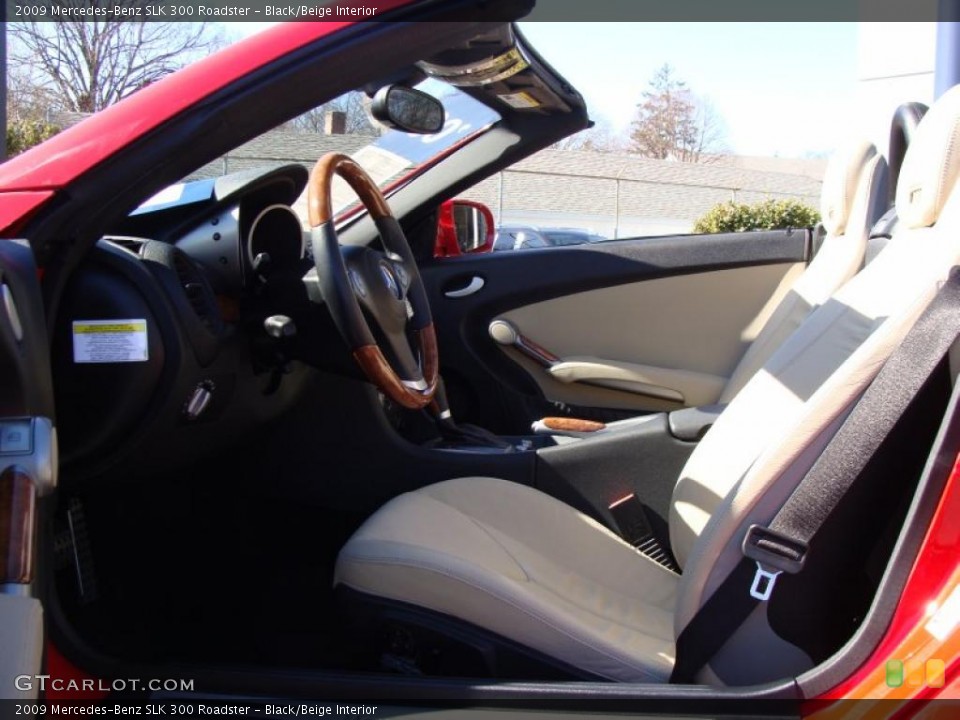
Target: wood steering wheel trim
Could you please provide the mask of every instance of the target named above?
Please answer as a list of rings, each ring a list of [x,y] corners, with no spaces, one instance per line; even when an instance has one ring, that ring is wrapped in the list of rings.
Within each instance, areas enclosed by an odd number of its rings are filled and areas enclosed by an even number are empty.
[[[309,180],[308,205],[308,217],[311,227],[317,227],[332,220],[333,213],[330,189],[334,174],[341,176],[353,189],[374,220],[393,216],[383,195],[377,186],[358,163],[348,156],[341,153],[329,153],[318,160],[311,172]]]
[[[387,360],[379,346],[373,343],[353,348],[353,357],[368,379],[393,401],[408,409],[421,409],[432,401],[437,387],[439,372],[438,349],[435,328],[431,321],[417,331],[423,381],[421,388],[404,382]],[[328,224],[332,231],[333,210],[330,191],[334,174],[342,177],[354,190],[375,221],[388,219],[395,223],[392,213],[381,191],[360,165],[347,155],[331,152],[320,159],[311,172],[308,187],[308,217],[311,227],[316,228]],[[346,287],[350,285],[341,262],[337,274],[343,273],[344,277],[338,279]],[[335,232],[327,235],[330,243],[335,243]]]
[[[354,351],[353,356],[355,360],[370,380],[395,402],[408,409],[421,409],[431,402],[436,390],[438,379],[438,358],[436,337],[434,326],[430,324],[418,332],[421,356],[424,360],[423,374],[426,387],[422,390],[417,390],[404,384],[390,365],[377,345],[366,345]]]

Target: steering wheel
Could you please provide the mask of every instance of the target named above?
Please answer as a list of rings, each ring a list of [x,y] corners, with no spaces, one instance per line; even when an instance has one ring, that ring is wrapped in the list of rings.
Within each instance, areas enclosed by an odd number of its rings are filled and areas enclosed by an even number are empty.
[[[369,380],[397,404],[410,409],[423,408],[432,401],[437,387],[439,363],[436,336],[425,289],[407,240],[380,190],[359,164],[345,154],[329,153],[320,159],[311,172],[308,185],[308,217],[312,231],[312,246],[320,290],[336,325],[353,353],[353,357]],[[351,186],[377,226],[385,252],[365,247],[340,246],[333,220],[331,190],[334,175],[338,175]]]

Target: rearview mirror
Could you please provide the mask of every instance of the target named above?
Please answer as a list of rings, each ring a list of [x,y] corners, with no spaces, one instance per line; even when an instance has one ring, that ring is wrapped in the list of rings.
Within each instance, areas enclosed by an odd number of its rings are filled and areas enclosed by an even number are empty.
[[[434,252],[434,257],[447,257],[488,252],[492,249],[494,240],[494,221],[492,213],[489,208],[481,203],[460,199],[446,201],[441,205],[438,216],[438,228]]]
[[[389,85],[380,89],[373,98],[370,111],[374,118],[384,125],[410,133],[423,134],[435,134],[443,128],[445,116],[443,105],[435,98],[421,91],[401,85]]]

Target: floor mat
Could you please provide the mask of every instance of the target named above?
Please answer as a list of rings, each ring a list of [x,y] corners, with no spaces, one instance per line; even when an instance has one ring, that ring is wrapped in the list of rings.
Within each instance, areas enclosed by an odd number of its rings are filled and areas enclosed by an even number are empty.
[[[195,482],[193,477],[135,487],[104,488],[76,495],[83,507],[96,582],[96,599],[85,601],[79,596],[74,563],[67,563],[56,575],[61,608],[85,641],[98,650],[122,658],[159,661],[221,661],[301,667],[352,667],[349,639],[341,636],[331,585],[336,553],[363,518],[255,494],[250,484],[234,476],[233,483],[203,482]]]

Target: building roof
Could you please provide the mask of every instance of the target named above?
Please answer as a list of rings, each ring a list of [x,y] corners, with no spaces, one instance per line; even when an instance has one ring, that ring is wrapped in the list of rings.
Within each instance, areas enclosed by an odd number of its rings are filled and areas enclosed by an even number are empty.
[[[730,200],[752,203],[768,198],[790,198],[817,206],[825,161],[818,159],[794,159],[721,156],[699,164],[646,158],[625,153],[545,149],[480,183],[461,195],[487,204],[500,216],[509,211],[540,212],[580,215],[647,217],[691,222],[716,204]],[[213,177],[247,169],[294,161],[310,168],[321,155],[333,151],[351,154],[370,142],[370,137],[357,135],[327,135],[281,127],[264,134],[190,174],[189,179]],[[63,125],[73,125],[85,116],[75,113],[61,113],[53,120]]]

